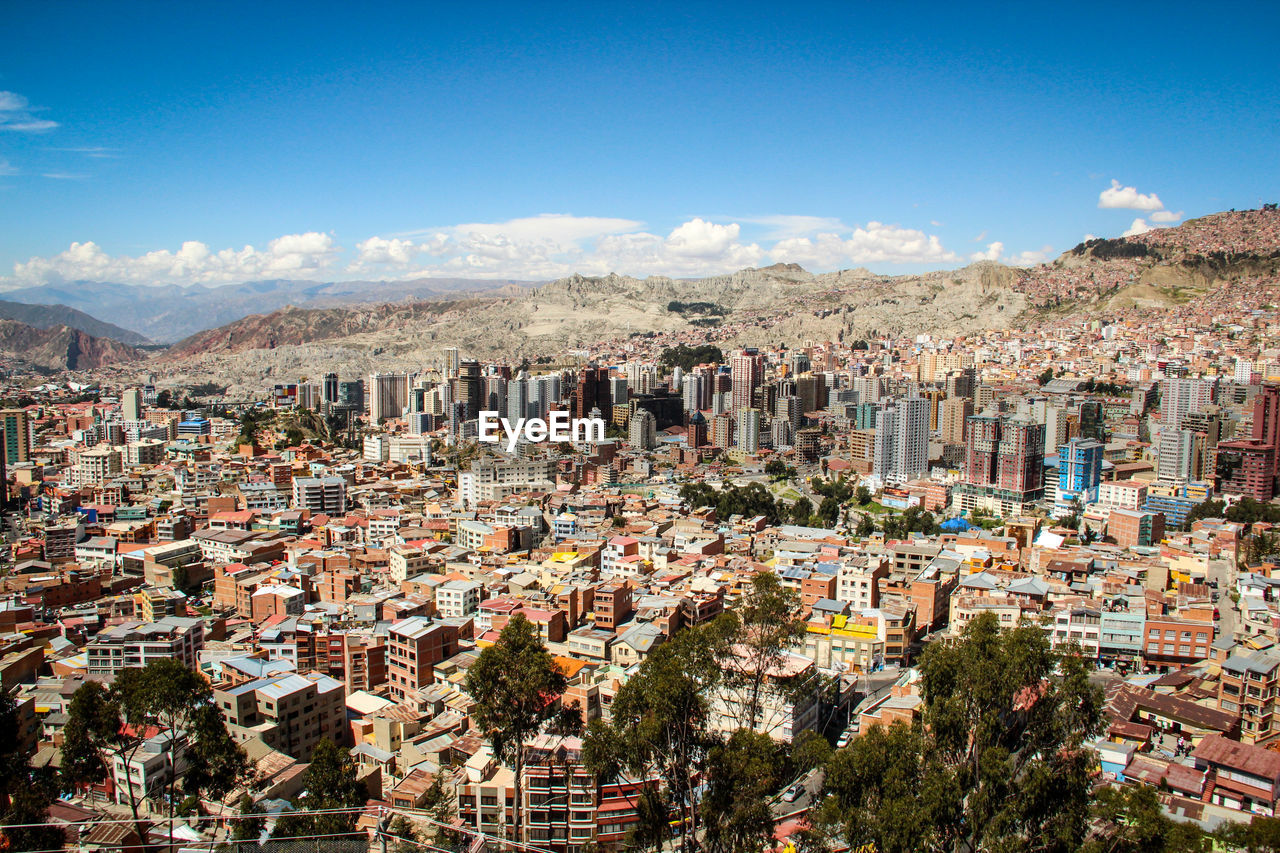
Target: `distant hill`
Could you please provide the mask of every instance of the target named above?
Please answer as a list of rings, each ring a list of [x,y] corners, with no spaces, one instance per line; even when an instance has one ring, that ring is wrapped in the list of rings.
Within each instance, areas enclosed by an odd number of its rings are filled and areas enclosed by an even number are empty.
[[[131,345],[143,345],[151,343],[145,336],[125,328],[103,321],[76,309],[62,304],[47,305],[6,301],[0,298],[0,319],[11,319],[42,330],[60,326],[67,326],[84,332],[94,337],[105,337]]]
[[[83,331],[63,325],[42,329],[8,319],[0,319],[0,360],[16,369],[27,368],[40,372],[54,372],[66,370],[86,370],[119,363],[137,361],[145,358],[145,353],[113,339],[92,336]]]
[[[987,330],[1043,328],[1046,324],[1093,319],[1105,322],[1140,322],[1152,312],[1239,310],[1280,301],[1280,212],[1266,210],[1218,213],[1138,236],[1085,242],[1052,261],[1024,269],[983,260],[957,270],[898,276],[877,275],[862,268],[814,275],[794,265],[779,265],[698,279],[572,276],[532,288],[501,288],[468,299],[316,309],[292,307],[253,316],[190,337],[147,365],[178,381],[218,381],[246,394],[277,377],[312,375],[319,367],[354,376],[376,370],[416,370],[439,362],[444,347],[457,347],[474,357],[519,360],[612,344],[616,349],[637,336],[661,335],[665,342],[730,347],[927,334],[943,337],[982,335]]]
[[[215,286],[195,285],[140,286],[106,282],[84,281],[11,290],[0,295],[0,300],[52,306],[61,304],[138,333],[153,341],[169,344],[201,331],[231,323],[249,315],[277,310],[291,305],[312,308],[364,305],[391,302],[451,299],[486,293],[521,293],[533,283],[514,280],[481,280],[446,278],[429,278],[406,281],[358,281],[328,282],[272,280]]]

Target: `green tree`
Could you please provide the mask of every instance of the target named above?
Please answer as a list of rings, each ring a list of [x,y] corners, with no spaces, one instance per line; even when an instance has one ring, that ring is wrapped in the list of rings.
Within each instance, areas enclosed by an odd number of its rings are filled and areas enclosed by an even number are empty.
[[[16,851],[61,849],[65,841],[60,827],[40,825],[48,822],[48,808],[56,799],[58,792],[56,774],[44,769],[33,769],[30,765],[31,750],[20,738],[22,728],[17,702],[8,690],[0,690],[0,796],[0,825],[5,826],[0,835],[7,843],[7,849]]]
[[[213,705],[212,689],[206,680],[174,658],[154,660],[144,668],[124,668],[117,673],[109,690],[94,682],[86,682],[73,696],[64,733],[63,770],[65,778],[74,785],[90,785],[109,778],[114,760],[130,761],[144,744],[141,732],[153,724],[169,734],[168,747],[181,746],[181,790],[188,796],[224,796],[248,773],[249,763],[241,747],[229,736],[219,710]],[[135,822],[139,819],[139,805],[144,798],[153,797],[166,801],[171,826],[178,800],[179,774],[171,774],[157,786],[146,791],[134,786],[131,775],[125,791]]]
[[[771,693],[789,697],[810,686],[783,675],[790,648],[805,636],[805,624],[800,617],[800,599],[796,592],[783,586],[775,573],[767,571],[756,574],[738,606],[722,615],[708,629],[713,640],[708,645],[718,657],[723,676],[716,682],[718,692],[740,728],[775,732],[783,721],[768,709],[780,706],[766,701]]]
[[[1095,827],[1082,849],[1083,853],[1188,853],[1212,850],[1210,838],[1193,825],[1172,820],[1164,812],[1155,789],[1144,785],[1129,787],[1104,786],[1098,790],[1091,811]],[[1239,844],[1247,846],[1241,838]]]
[[[804,730],[792,741],[790,759],[794,772],[801,774],[822,766],[831,758],[833,751],[831,744],[824,736],[812,730]]]
[[[872,536],[876,531],[876,527],[869,514],[861,514],[856,530],[856,535],[861,538],[866,538]]]
[[[787,478],[789,469],[785,462],[779,459],[773,459],[766,462],[764,469],[765,474],[776,480],[782,480]]]
[[[1027,623],[1004,631],[992,613],[974,618],[956,644],[929,644],[920,663],[924,718],[913,725],[899,724],[887,730],[875,729],[838,753],[829,765],[825,785],[832,798],[819,809],[814,823],[857,844],[873,840],[882,852],[914,850],[1067,851],[1080,847],[1088,825],[1093,756],[1084,743],[1102,729],[1102,693],[1088,681],[1089,665],[1072,650],[1052,650],[1041,628]]]
[[[612,705],[611,722],[595,719],[589,724],[584,745],[584,761],[601,781],[615,781],[625,772],[642,779],[658,778],[662,783],[661,789],[646,789],[636,802],[640,823],[631,839],[638,847],[659,847],[669,835],[667,825],[675,817],[682,827],[681,849],[688,851],[699,822],[699,780],[705,776],[709,751],[719,742],[709,731],[710,711],[706,695],[722,675],[715,650],[723,643],[722,623],[714,622],[683,630],[653,651],[631,678],[619,690]]]
[[[471,713],[479,729],[491,743],[498,758],[513,768],[515,778],[515,802],[520,804],[526,741],[541,730],[555,715],[558,698],[567,686],[565,677],[545,648],[534,626],[518,613],[503,629],[495,643],[482,651],[467,673],[463,687],[474,701]],[[517,805],[514,818],[514,839],[522,841],[522,809]]]
[[[295,810],[282,816],[277,820],[273,833],[275,839],[313,835],[339,835],[355,833],[360,809],[368,802],[368,792],[358,775],[358,768],[347,752],[327,739],[322,739],[313,750],[311,762],[303,778],[304,793],[294,802]]]
[[[828,527],[834,524],[840,513],[841,508],[841,504],[835,497],[828,495],[822,499],[817,511],[817,515],[823,522]]]
[[[798,525],[807,525],[814,513],[811,501],[805,497],[801,497],[792,504],[789,514],[791,522]]]
[[[234,821],[231,830],[232,839],[238,841],[257,841],[261,836],[265,825],[264,810],[248,793],[243,793],[239,801],[238,810],[240,818]]]
[[[775,821],[770,806],[770,796],[782,783],[780,772],[783,765],[778,746],[770,736],[740,728],[724,742],[711,748],[708,755],[709,776],[706,795],[701,804],[705,846],[709,853],[758,853],[771,845]]]
[[[1249,823],[1228,822],[1218,827],[1214,834],[1220,841],[1229,846],[1252,853],[1280,853],[1280,818],[1255,816]],[[1195,848],[1187,847],[1178,849],[1197,850],[1209,850],[1209,846]],[[1186,825],[1177,824],[1180,828]]]
[[[397,815],[390,823],[387,829],[387,835],[398,840],[391,848],[399,853],[417,853],[421,848],[421,835],[412,821],[402,815]]]
[[[870,489],[864,485],[859,485],[854,492],[854,498],[859,506],[866,506],[873,500],[873,495]]]
[[[145,743],[137,734],[147,723],[146,707],[142,701],[142,669],[126,668],[118,672],[109,690],[96,681],[86,681],[75,693],[69,706],[62,750],[62,767],[64,778],[74,786],[90,786],[110,779],[113,762],[118,759],[128,765]],[[135,785],[133,774],[128,774],[124,794],[140,836],[146,837],[140,822],[139,804],[152,793]]]

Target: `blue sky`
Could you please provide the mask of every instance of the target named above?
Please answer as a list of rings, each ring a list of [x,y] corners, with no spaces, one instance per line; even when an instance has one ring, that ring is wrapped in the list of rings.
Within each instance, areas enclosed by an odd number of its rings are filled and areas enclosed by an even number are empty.
[[[543,279],[571,271],[693,275],[791,259],[813,270],[861,266],[888,272],[958,266],[981,254],[1021,263],[1058,254],[1090,234],[1104,236],[1280,198],[1280,90],[1273,67],[1277,4],[1124,4],[972,8],[959,4],[382,4],[141,4],[7,3],[0,80],[0,288],[80,278],[159,284],[275,278],[384,278],[429,274]]]

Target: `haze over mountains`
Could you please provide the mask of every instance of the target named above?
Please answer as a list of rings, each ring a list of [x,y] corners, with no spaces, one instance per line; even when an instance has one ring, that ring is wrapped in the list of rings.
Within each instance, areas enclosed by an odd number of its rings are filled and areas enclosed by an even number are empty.
[[[814,274],[789,263],[699,279],[574,276],[534,287],[528,283],[432,279],[412,282],[258,282],[215,288],[141,288],[99,284],[9,292],[7,298],[42,296],[49,300],[96,306],[114,321],[132,316],[132,326],[168,341],[177,329],[207,326],[213,317],[234,317],[226,325],[199,329],[152,359],[131,347],[114,348],[83,340],[71,351],[96,353],[63,365],[87,367],[119,362],[118,367],[157,374],[162,381],[197,384],[212,380],[231,387],[258,388],[267,377],[289,382],[323,367],[350,375],[376,370],[419,369],[436,362],[445,346],[456,346],[477,357],[517,360],[595,346],[641,334],[666,333],[673,342],[714,340],[728,346],[911,334],[953,335],[1029,326],[1073,317],[1141,319],[1142,313],[1254,297],[1280,281],[1280,212],[1270,209],[1216,214],[1141,235],[1083,243],[1052,262],[1022,269],[984,260],[958,270],[888,277],[860,269]],[[46,352],[45,369],[55,369],[57,346]],[[263,311],[284,300],[288,307]],[[151,305],[129,303],[138,296]]]
[[[66,307],[135,333],[137,340],[86,327],[79,316],[69,314],[58,321],[96,335],[103,334],[130,343],[171,343],[203,330],[230,323],[252,314],[273,311],[287,306],[320,307],[415,300],[425,301],[477,293],[510,293],[533,284],[524,281],[433,278],[404,281],[352,281],[328,282],[277,280],[255,281],[217,286],[195,285],[142,286],[104,282],[82,281],[23,288],[0,293],[0,316],[23,317],[5,313],[4,301]]]

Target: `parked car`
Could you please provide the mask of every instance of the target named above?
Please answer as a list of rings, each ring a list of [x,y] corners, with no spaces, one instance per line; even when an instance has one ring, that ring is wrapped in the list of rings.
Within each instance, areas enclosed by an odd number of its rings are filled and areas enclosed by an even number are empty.
[[[784,793],[782,799],[788,803],[793,803],[798,799],[804,787],[799,783],[796,783],[787,789]]]
[[[852,730],[844,730],[839,737],[835,746],[839,749],[848,746],[852,739]]]

